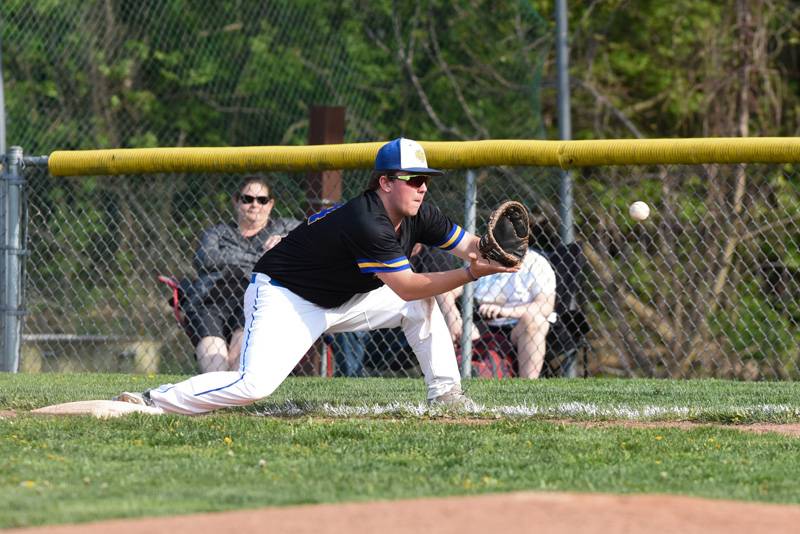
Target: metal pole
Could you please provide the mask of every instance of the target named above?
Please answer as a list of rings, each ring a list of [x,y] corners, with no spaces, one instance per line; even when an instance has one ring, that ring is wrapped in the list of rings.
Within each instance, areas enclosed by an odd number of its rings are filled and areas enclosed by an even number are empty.
[[[0,154],[6,154],[6,119],[4,93],[4,82],[2,66],[2,32],[0,32]]]
[[[49,156],[26,156],[22,158],[23,168],[32,167],[48,167]]]
[[[559,134],[561,140],[571,140],[570,94],[568,33],[567,20],[567,9],[566,0],[556,0],[556,25],[557,33],[556,38],[557,66],[558,106]],[[562,169],[560,182],[559,195],[560,234],[563,242],[567,244],[574,242],[573,220],[572,171]]]
[[[473,319],[473,304],[474,288],[472,283],[468,283],[463,288],[461,304],[462,324],[461,344],[462,356],[461,375],[463,379],[471,376],[472,337]],[[476,172],[470,168],[466,174],[465,212],[464,223],[464,229],[470,233],[475,234],[476,219],[477,187]]]
[[[568,18],[566,0],[556,0],[556,25],[557,31],[556,42],[557,52],[559,135],[561,140],[568,140],[572,139],[571,124],[568,32]],[[574,242],[574,226],[573,211],[574,207],[573,190],[573,176],[571,170],[562,170],[560,184],[559,195],[560,235],[563,244],[569,244]],[[569,368],[569,378],[575,378],[575,364]],[[584,360],[584,377],[587,376],[587,366]]]
[[[21,311],[21,262],[20,257],[22,253],[21,233],[22,197],[21,190],[24,183],[22,172],[23,150],[18,146],[11,146],[6,157],[6,165],[3,175],[3,183],[6,194],[5,204],[4,263],[3,336],[2,371],[17,372],[19,363],[22,309]]]
[[[320,356],[320,369],[319,376],[326,377],[328,372],[328,352],[329,348],[327,344],[323,338],[321,345],[322,349],[322,353]]]

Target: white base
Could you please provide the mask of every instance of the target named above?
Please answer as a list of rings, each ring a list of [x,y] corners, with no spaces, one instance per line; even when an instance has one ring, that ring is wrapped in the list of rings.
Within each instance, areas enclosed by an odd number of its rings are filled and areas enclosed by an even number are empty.
[[[144,413],[154,415],[159,415],[164,413],[161,408],[153,407],[118,401],[106,400],[91,400],[87,401],[78,401],[52,405],[30,411],[35,414],[52,415],[91,415],[98,418],[106,418],[117,417],[133,413]]]

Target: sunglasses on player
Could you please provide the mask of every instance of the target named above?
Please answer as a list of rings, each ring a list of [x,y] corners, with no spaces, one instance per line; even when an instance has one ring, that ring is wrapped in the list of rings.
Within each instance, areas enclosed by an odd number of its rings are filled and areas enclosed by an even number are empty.
[[[262,205],[266,205],[270,200],[270,196],[255,196],[243,194],[239,196],[242,204],[251,204],[256,201]]]
[[[430,177],[429,175],[415,174],[410,175],[398,175],[392,176],[389,178],[403,181],[407,183],[410,187],[418,188],[427,183],[427,182]]]

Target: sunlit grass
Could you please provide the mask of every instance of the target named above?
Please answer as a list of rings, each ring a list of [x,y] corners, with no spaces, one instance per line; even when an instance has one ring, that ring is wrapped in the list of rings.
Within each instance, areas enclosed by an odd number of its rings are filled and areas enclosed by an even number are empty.
[[[797,421],[799,388],[791,383],[682,382],[608,380],[467,382],[466,389],[485,409],[462,417],[426,411],[421,380],[358,380],[289,379],[273,396],[254,407],[199,417],[134,415],[105,421],[87,417],[49,417],[28,415],[26,410],[48,404],[84,399],[107,398],[124,389],[144,389],[182,377],[105,375],[0,375],[0,410],[17,410],[16,417],[0,418],[0,487],[5,503],[0,509],[0,527],[88,521],[106,518],[169,514],[306,503],[355,501],[531,490],[630,493],[667,493],[800,504],[795,482],[800,474],[800,439],[773,434],[756,434],[708,425],[685,430],[669,427],[587,426],[564,423],[563,418],[588,421],[641,418],[666,421],[681,419],[709,422]],[[393,405],[407,409],[382,415],[348,416],[350,410]],[[280,417],[257,415],[288,406],[299,408],[299,417]],[[503,415],[508,407],[536,407],[538,413]],[[583,406],[569,417],[564,410]],[[688,412],[673,411],[678,406],[690,408]]]

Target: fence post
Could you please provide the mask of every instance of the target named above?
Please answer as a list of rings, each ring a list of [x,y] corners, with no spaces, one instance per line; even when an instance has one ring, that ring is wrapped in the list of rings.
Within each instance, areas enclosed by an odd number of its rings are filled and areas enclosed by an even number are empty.
[[[471,376],[472,343],[473,313],[473,304],[474,288],[472,283],[468,283],[463,288],[461,305],[462,315],[461,350],[462,357],[461,372],[462,378],[467,378]],[[475,171],[469,168],[466,174],[465,209],[464,224],[464,229],[475,235],[477,194],[477,183]]]
[[[567,12],[566,0],[556,0],[556,37],[558,101],[558,117],[560,140],[571,140],[570,86],[569,73],[569,58]],[[562,170],[560,183],[559,194],[560,234],[562,242],[569,244],[574,241],[573,217],[572,172],[568,170]]]
[[[309,112],[309,145],[342,144],[344,140],[346,107],[324,106],[313,106]],[[309,214],[315,213],[340,201],[342,194],[342,170],[328,170],[309,172],[307,176],[307,197],[309,205]]]
[[[22,198],[21,190],[25,181],[21,173],[23,153],[21,146],[11,146],[6,155],[3,176],[3,187],[5,195],[4,240],[3,250],[4,254],[3,301],[2,305],[3,315],[3,343],[2,366],[0,370],[8,372],[17,372],[19,363],[22,310],[21,305],[21,285],[22,281],[20,256],[24,253],[21,240]]]

